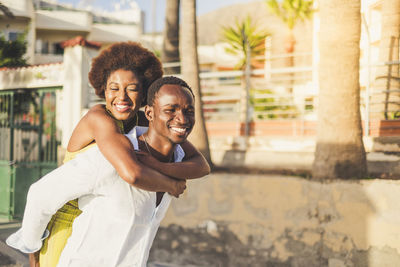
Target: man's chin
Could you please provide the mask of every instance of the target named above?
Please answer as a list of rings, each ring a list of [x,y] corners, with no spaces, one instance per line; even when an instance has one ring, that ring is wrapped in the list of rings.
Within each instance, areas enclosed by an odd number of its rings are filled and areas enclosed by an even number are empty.
[[[186,141],[188,136],[189,135],[186,135],[182,136],[175,136],[175,137],[170,140],[172,140],[174,144],[180,144]]]

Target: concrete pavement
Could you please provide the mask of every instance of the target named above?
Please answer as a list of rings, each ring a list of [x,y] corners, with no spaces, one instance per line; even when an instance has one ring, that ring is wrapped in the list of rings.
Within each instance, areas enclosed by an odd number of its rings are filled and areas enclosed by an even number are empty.
[[[6,245],[5,241],[8,236],[12,233],[18,230],[21,225],[19,222],[0,222],[0,267],[29,267],[29,263],[27,255],[15,250],[10,247]]]
[[[29,267],[29,261],[27,255],[15,250],[10,247],[6,245],[5,241],[10,234],[18,230],[22,223],[16,221],[12,222],[4,222],[0,221],[0,267]],[[177,265],[159,262],[149,262],[148,267],[181,267]],[[189,267],[188,265],[184,267]]]

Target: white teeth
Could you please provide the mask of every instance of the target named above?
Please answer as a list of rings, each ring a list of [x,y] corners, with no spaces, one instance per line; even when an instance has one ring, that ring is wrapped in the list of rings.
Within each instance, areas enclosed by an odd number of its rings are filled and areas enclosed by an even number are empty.
[[[125,109],[129,107],[128,105],[122,105],[116,104],[116,106],[115,104],[116,108],[120,110]]]
[[[177,132],[181,133],[185,133],[186,132],[186,128],[183,128],[171,127],[171,129]]]

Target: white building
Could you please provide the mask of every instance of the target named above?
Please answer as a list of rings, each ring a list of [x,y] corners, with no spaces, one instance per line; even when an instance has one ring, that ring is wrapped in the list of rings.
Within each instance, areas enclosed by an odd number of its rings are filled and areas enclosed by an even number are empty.
[[[0,30],[8,40],[15,40],[19,34],[26,33],[28,44],[27,58],[29,64],[39,64],[57,62],[62,61],[63,50],[59,44],[63,41],[68,40],[77,36],[81,36],[90,41],[100,42],[103,47],[110,45],[111,43],[123,41],[138,41],[142,33],[142,25],[143,17],[142,12],[136,2],[132,2],[128,8],[122,11],[104,12],[100,14],[85,10],[76,9],[68,5],[63,5],[51,0],[2,0],[3,4],[8,7],[15,16],[15,18],[8,18],[1,14],[0,17]]]

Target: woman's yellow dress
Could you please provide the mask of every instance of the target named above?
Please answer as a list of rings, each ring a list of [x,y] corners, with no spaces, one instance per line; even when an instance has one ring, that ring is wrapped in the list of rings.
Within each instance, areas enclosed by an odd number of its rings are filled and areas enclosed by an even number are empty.
[[[66,244],[68,239],[72,232],[72,225],[75,218],[81,214],[81,210],[79,210],[78,205],[77,199],[68,202],[54,214],[47,227],[50,233],[49,237],[44,240],[43,245],[40,251],[39,260],[40,267],[55,267],[58,263],[61,254]],[[67,162],[73,159],[77,154],[81,153],[86,150],[95,145],[95,143],[92,143],[80,150],[75,152],[68,152],[67,150],[63,163]],[[122,121],[115,120],[122,133],[124,131],[124,127]],[[138,120],[138,116],[135,116],[134,125],[136,125]]]

